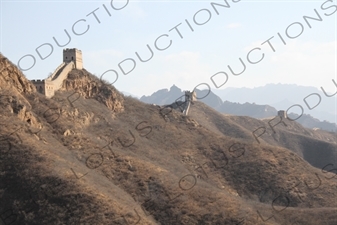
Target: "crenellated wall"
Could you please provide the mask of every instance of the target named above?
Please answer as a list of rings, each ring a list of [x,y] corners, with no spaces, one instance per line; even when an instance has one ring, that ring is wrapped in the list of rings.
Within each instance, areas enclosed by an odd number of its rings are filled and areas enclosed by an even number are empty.
[[[191,102],[195,101],[196,99],[196,93],[195,91],[189,92],[191,91],[185,91],[185,103],[186,101],[185,110],[184,108],[183,112],[186,117],[188,115],[191,104]]]
[[[63,62],[68,63],[72,61],[76,64],[75,65],[76,69],[82,69],[83,67],[82,57],[82,53],[81,50],[75,49],[77,48],[69,49],[68,48],[63,50]]]
[[[51,98],[53,95],[54,97],[55,89],[54,85],[52,81],[45,80],[45,95],[46,97]]]
[[[36,88],[37,92],[42,93],[40,94],[45,94],[45,84],[44,80],[31,80],[31,81]]]
[[[58,67],[57,67],[53,74],[46,79],[53,79],[58,72],[65,64],[65,62],[64,62]]]
[[[54,87],[55,91],[61,88],[63,82],[67,77],[68,74],[71,70],[75,68],[75,65],[73,61],[72,61],[66,65],[62,70],[58,76],[51,80],[54,85]]]
[[[55,95],[55,91],[59,90],[62,86],[63,82],[67,77],[68,73],[74,68],[75,68],[75,64],[72,60],[71,62],[67,64],[63,63],[59,66],[53,74],[53,75],[44,80],[31,80],[38,92],[50,98]]]
[[[53,74],[50,75],[47,79],[43,80],[31,80],[31,81],[34,85],[36,87],[37,91],[49,98],[53,96],[54,96],[55,92],[61,88],[64,80],[67,79],[68,73],[75,68],[77,69],[81,69],[83,68],[82,59],[82,53],[80,50],[76,49],[64,49],[63,52],[63,62],[56,69]]]

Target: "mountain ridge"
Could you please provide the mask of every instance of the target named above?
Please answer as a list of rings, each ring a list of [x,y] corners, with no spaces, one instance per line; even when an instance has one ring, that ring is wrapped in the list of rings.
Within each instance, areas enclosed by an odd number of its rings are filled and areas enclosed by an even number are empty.
[[[215,94],[210,90],[208,96],[207,94],[208,90],[196,90],[198,101],[204,102],[204,103],[222,113],[231,114],[241,116],[248,116],[260,119],[277,116],[278,111],[274,107],[267,105],[260,105],[253,103],[249,103],[246,101],[245,103],[241,104],[237,102],[222,101],[220,97]],[[184,94],[182,90],[174,85],[169,89],[162,89],[154,93],[150,96],[145,96],[143,95],[140,99],[140,101],[151,104],[166,105],[170,104],[183,98]],[[321,121],[307,114],[303,114],[297,121],[303,125],[308,128],[315,129],[321,129],[332,132],[337,132],[337,124],[326,121]],[[289,113],[289,118],[297,118],[300,116],[294,113]],[[199,96],[204,96],[202,97],[198,97]]]
[[[117,89],[93,76],[87,70],[71,70],[61,89],[50,99],[32,89],[25,91],[21,88],[31,85],[22,73],[18,78],[22,81],[15,85],[11,79],[19,70],[14,67],[15,72],[8,74],[9,78],[0,73],[0,93],[7,96],[0,99],[0,222],[7,224],[138,224],[142,225],[167,224],[187,225],[198,224],[245,224],[249,225],[264,224],[324,224],[333,225],[337,221],[336,210],[337,184],[336,175],[329,164],[336,164],[336,157],[315,158],[325,167],[315,168],[299,154],[306,152],[307,147],[299,144],[290,149],[275,144],[274,137],[283,145],[288,142],[291,146],[303,137],[322,151],[336,153],[328,146],[336,146],[336,137],[328,132],[308,130],[296,122],[289,123],[285,129],[282,124],[275,127],[276,135],[267,127],[267,133],[260,136],[258,144],[251,132],[261,126],[268,126],[268,122],[244,116],[230,116],[221,114],[201,102],[195,102],[188,117],[177,111],[155,105],[143,103],[133,98],[123,96]],[[302,136],[290,139],[295,132]]]
[[[218,95],[223,99],[229,100],[229,101],[242,103],[247,102],[254,102],[258,104],[266,104],[274,107],[280,110],[285,110],[295,104],[300,104],[307,110],[308,110],[303,99],[314,93],[320,95],[321,99],[317,107],[310,111],[311,115],[323,121],[325,120],[336,123],[337,120],[336,115],[336,108],[334,107],[337,103],[337,96],[329,97],[320,89],[313,87],[301,86],[293,84],[283,84],[279,83],[277,84],[268,84],[264,86],[253,88],[231,88],[230,90],[224,89],[213,89],[214,93]],[[310,105],[315,106],[317,101],[316,98],[314,103],[310,103],[311,101],[309,96],[308,100]],[[331,85],[335,85],[337,89],[334,79]],[[332,93],[326,93],[332,95]]]

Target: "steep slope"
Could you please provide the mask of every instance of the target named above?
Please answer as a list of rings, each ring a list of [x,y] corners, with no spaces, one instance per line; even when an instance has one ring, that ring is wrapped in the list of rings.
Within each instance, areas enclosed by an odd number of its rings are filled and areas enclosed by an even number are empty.
[[[10,86],[3,82],[3,75],[0,74],[1,95],[5,92],[13,99],[17,99],[16,106],[1,99],[0,112],[1,117],[0,136],[0,219],[5,224],[204,224],[335,224],[337,217],[335,213],[337,206],[336,199],[337,182],[334,174],[314,168],[300,157],[287,149],[263,143],[259,144],[250,138],[248,129],[233,119],[224,118],[226,127],[222,130],[216,126],[192,117],[185,117],[174,110],[157,106],[144,104],[135,99],[123,96],[113,87],[102,82],[86,71],[73,70],[53,98],[49,99],[34,91],[20,94],[16,86]],[[215,121],[216,112],[200,102],[208,117]],[[13,110],[26,105],[26,114],[31,116],[30,121],[20,115],[20,111]],[[19,78],[29,85],[28,81],[23,76]]]
[[[20,93],[30,94],[36,91],[35,87],[26,79],[22,73],[14,64],[1,54],[0,55],[0,73],[2,76],[0,77],[1,81],[1,87],[2,89],[5,85],[9,85],[15,88],[14,90]]]
[[[257,144],[262,143],[286,148],[294,152],[314,166],[318,168],[322,168],[331,163],[335,165],[337,164],[337,138],[335,133],[317,130],[313,130],[305,128],[297,122],[286,119],[281,120],[281,117],[272,117],[268,119],[264,119],[260,120],[244,116],[240,116],[224,115],[208,107],[203,103],[199,102],[195,102],[190,112],[191,117],[208,129],[213,132],[236,138],[242,138],[257,143]]]

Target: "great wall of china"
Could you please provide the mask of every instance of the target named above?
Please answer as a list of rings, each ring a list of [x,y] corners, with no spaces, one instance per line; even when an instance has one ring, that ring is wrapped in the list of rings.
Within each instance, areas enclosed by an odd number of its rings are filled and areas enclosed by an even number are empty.
[[[63,49],[63,61],[49,77],[43,80],[31,80],[34,86],[36,87],[37,91],[49,98],[53,97],[56,91],[62,87],[63,82],[67,77],[69,72],[74,69],[79,69],[79,70],[83,69],[82,51],[75,48],[71,49]],[[196,100],[196,91],[189,92],[191,91],[185,91],[185,100],[183,105],[182,113],[187,116],[192,102]]]
[[[75,49],[64,49],[63,52],[63,61],[61,65],[57,67],[57,68],[52,75],[51,75],[47,78],[43,80],[31,80],[31,81],[36,88],[38,92],[45,95],[46,97],[50,98],[54,95],[55,91],[59,90],[62,86],[63,81],[67,78],[68,73],[73,69],[82,69],[83,67],[82,57],[82,53],[80,50],[73,48]]]

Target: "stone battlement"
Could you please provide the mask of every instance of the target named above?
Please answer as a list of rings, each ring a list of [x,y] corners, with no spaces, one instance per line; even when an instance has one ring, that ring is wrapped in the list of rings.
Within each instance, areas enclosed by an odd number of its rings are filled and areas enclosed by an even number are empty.
[[[286,111],[282,110],[281,110],[279,111],[278,112],[278,116],[280,116],[282,118],[287,118],[287,114]]]
[[[82,55],[82,51],[75,48],[74,49],[70,49],[66,48],[68,49],[63,49],[63,61],[64,63],[68,63],[72,61],[75,63],[75,67],[78,69],[82,69],[83,68]]]
[[[44,83],[44,80],[36,79],[38,80],[31,80],[31,82],[36,83],[40,82]]]
[[[61,65],[59,65],[52,75],[47,78],[43,80],[38,79],[36,80],[31,80],[31,81],[36,88],[38,92],[45,95],[45,96],[50,98],[54,95],[55,91],[59,90],[62,86],[63,81],[67,78],[68,74],[71,70],[75,68],[80,70],[83,69],[82,55],[82,51],[75,48],[71,49],[67,48],[68,49],[63,49],[63,61]]]

